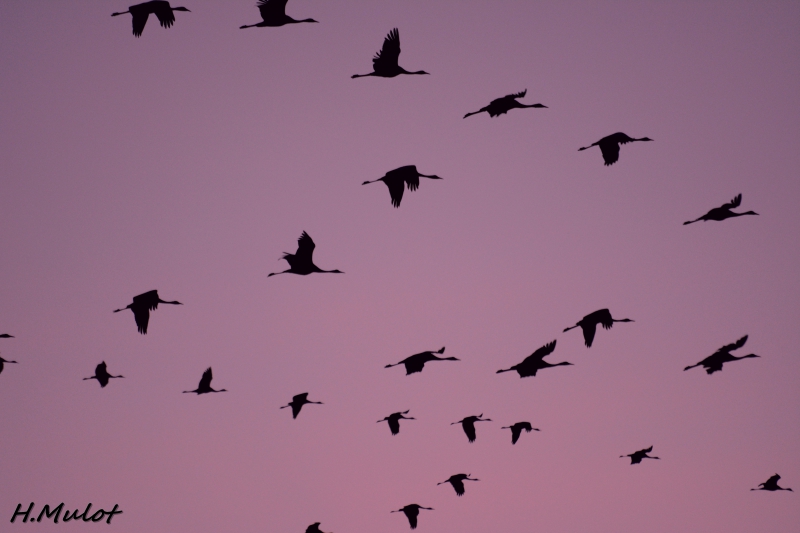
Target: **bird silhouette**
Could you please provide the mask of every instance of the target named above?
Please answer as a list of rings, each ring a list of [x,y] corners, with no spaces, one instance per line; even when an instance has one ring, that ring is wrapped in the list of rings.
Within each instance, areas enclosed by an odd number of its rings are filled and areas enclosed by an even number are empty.
[[[197,389],[188,391],[183,391],[183,393],[194,393],[201,394],[215,392],[225,392],[227,389],[213,390],[210,385],[213,378],[211,366],[209,368],[205,370],[202,376]]]
[[[433,354],[443,354],[446,347],[442,347],[441,349],[435,352],[431,351],[427,351],[415,354],[395,364],[388,364],[383,368],[388,368],[402,364],[405,366],[406,372],[406,376],[417,372],[421,372],[425,364],[430,361],[439,361],[446,360],[461,361],[454,357],[440,358]]]
[[[684,222],[683,225],[687,225],[695,222],[712,220],[715,221],[721,221],[729,218],[747,215],[758,215],[758,213],[751,211],[740,213],[731,212],[731,209],[741,206],[742,194],[739,194],[728,203],[724,204],[720,207],[714,208],[709,211],[704,215],[694,220]]]
[[[792,488],[784,488],[780,487],[777,483],[782,477],[776,473],[772,476],[765,482],[759,484],[759,488],[749,489],[752,491],[759,490],[774,491],[781,490],[792,491]]]
[[[552,353],[555,350],[556,340],[539,348],[529,356],[525,358],[522,362],[507,369],[498,370],[496,373],[501,373],[516,370],[521,378],[526,377],[535,376],[538,370],[545,368],[559,366],[572,365],[572,363],[564,362],[553,364],[544,361],[543,358]]]
[[[113,310],[114,314],[129,308],[134,314],[135,320],[138,330],[142,335],[147,333],[150,311],[158,309],[158,303],[177,305],[184,305],[180,302],[176,301],[165,301],[160,299],[157,290],[152,290],[133,297],[133,302],[124,308]]]
[[[464,114],[464,118],[484,112],[488,113],[490,117],[494,117],[507,113],[510,109],[517,108],[548,108],[540,103],[529,105],[523,104],[517,101],[517,99],[526,97],[527,89],[518,93],[511,94],[493,100],[486,106],[477,111]]]
[[[709,375],[717,371],[721,371],[724,363],[730,362],[746,358],[750,358],[761,357],[755,354],[750,354],[739,357],[734,356],[729,352],[743,347],[749,337],[746,335],[734,343],[726,345],[720,348],[714,353],[696,364],[685,367],[684,370],[685,371],[698,366],[703,366]]]
[[[429,508],[421,506],[417,504],[409,504],[400,509],[395,511],[391,511],[391,513],[398,512],[403,512],[408,519],[411,529],[416,529],[417,525],[417,519],[420,509],[433,510],[433,508]]]
[[[95,375],[90,377],[84,378],[82,379],[85,380],[96,379],[103,389],[108,383],[110,378],[121,378],[125,377],[121,375],[115,376],[108,373],[106,364],[104,361],[96,366],[95,371]]]
[[[326,532],[322,532],[319,528],[320,522],[315,522],[315,523],[308,526],[305,533],[324,533]]]
[[[291,407],[292,411],[293,419],[296,419],[302,409],[303,405],[308,404],[321,404],[324,402],[309,401],[307,397],[309,393],[305,393],[299,394],[294,396],[291,402],[284,406],[281,406],[280,409]]]
[[[7,334],[0,334],[0,338],[14,338],[14,336]]]
[[[517,443],[522,431],[531,432],[532,430],[541,431],[537,428],[533,428],[530,422],[522,421],[507,427],[503,427],[500,429],[511,429],[512,433],[512,445]]]
[[[402,415],[408,414],[409,410],[401,412],[396,412],[388,416],[383,419],[377,421],[377,423],[387,421],[392,434],[393,435],[398,435],[400,428],[399,421],[400,419],[413,420],[417,420],[413,417],[406,417]]]
[[[631,454],[623,455],[619,457],[631,457],[631,465],[641,463],[642,459],[646,458],[653,459],[661,459],[658,457],[652,457],[646,454],[651,453],[653,446],[648,447],[650,448],[643,449],[635,452]]]
[[[431,179],[444,179],[434,175],[427,175],[419,173],[415,165],[407,165],[387,172],[382,178],[370,181],[364,181],[362,185],[383,181],[387,186],[390,193],[392,204],[395,208],[399,207],[404,193],[404,183],[410,191],[415,191],[419,186],[419,178],[423,177]]]
[[[424,71],[409,72],[398,65],[398,60],[400,52],[400,45],[398,28],[394,28],[385,37],[382,49],[373,57],[373,72],[366,74],[353,74],[351,78],[374,76],[389,78],[394,77],[400,74],[430,74]]]
[[[493,421],[490,419],[482,419],[483,412],[479,416],[470,416],[456,422],[450,424],[453,425],[460,423],[470,443],[474,442],[476,438],[476,433],[474,423],[478,421]]]
[[[116,16],[128,13],[132,14],[132,20],[133,36],[140,37],[150,14],[155,14],[159,21],[162,27],[167,28],[171,27],[175,21],[174,11],[178,11],[191,12],[186,7],[171,7],[168,1],[164,0],[153,0],[136,5],[130,6],[128,11],[122,12],[115,12],[110,16]]]
[[[614,134],[607,136],[588,146],[580,148],[578,151],[585,150],[593,146],[599,146],[601,150],[604,160],[606,166],[611,165],[618,161],[619,156],[620,144],[625,144],[636,141],[652,141],[649,137],[637,138],[632,138],[621,132]]]
[[[239,26],[242,29],[252,27],[279,27],[287,24],[300,23],[315,23],[319,22],[311,18],[300,20],[294,19],[286,15],[285,10],[288,0],[259,0],[257,6],[263,20],[256,24]]]
[[[582,330],[586,346],[591,347],[593,342],[596,330],[596,325],[601,324],[606,329],[610,329],[615,322],[634,322],[630,319],[613,319],[610,313],[609,309],[601,309],[583,317],[575,326],[569,327],[562,330],[565,332],[580,326]]]
[[[293,254],[285,252],[282,258],[289,262],[290,268],[281,272],[270,273],[268,277],[275,275],[286,273],[291,273],[301,275],[307,275],[313,273],[344,273],[338,270],[322,270],[313,263],[313,253],[315,248],[315,244],[310,236],[304,231],[298,239],[298,246],[297,251]]]
[[[468,477],[472,474],[465,474],[461,473],[461,474],[452,475],[446,480],[437,484],[437,486],[446,483],[450,483],[456,492],[457,496],[461,497],[465,491],[463,481],[468,480],[479,481],[479,479],[475,479]]]
[[[1,374],[4,368],[4,363],[12,363],[17,364],[17,361],[11,360],[5,360],[4,358],[0,357],[0,372]]]

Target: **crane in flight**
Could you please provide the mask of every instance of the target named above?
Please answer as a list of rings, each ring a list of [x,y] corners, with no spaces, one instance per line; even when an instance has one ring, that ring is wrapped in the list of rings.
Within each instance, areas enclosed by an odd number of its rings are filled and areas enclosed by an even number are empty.
[[[201,394],[215,392],[223,392],[227,391],[226,389],[214,390],[210,385],[213,378],[211,366],[209,368],[205,370],[202,376],[197,389],[188,391],[183,391],[183,393],[195,393],[199,395]]]
[[[444,179],[434,175],[427,175],[419,173],[415,165],[407,165],[387,172],[382,178],[370,181],[364,181],[362,185],[383,181],[387,186],[389,190],[392,204],[395,208],[399,208],[404,192],[404,184],[411,191],[415,191],[419,186],[419,178],[422,177],[439,180]]]
[[[782,477],[776,473],[772,476],[765,482],[759,484],[759,488],[749,489],[752,491],[759,490],[774,491],[781,490],[792,491],[792,488],[784,488],[780,487],[777,483]]]
[[[724,363],[730,362],[746,358],[750,358],[761,357],[755,354],[750,354],[738,357],[734,356],[730,352],[738,349],[744,346],[748,338],[748,334],[733,343],[729,344],[722,347],[712,354],[696,364],[685,367],[684,370],[685,371],[698,366],[703,366],[709,375],[717,371],[721,371]]]
[[[14,336],[7,334],[0,334],[0,338],[14,338]]]
[[[751,210],[746,212],[737,213],[730,210],[740,206],[742,198],[742,194],[739,194],[729,202],[719,207],[713,208],[704,215],[694,220],[684,222],[683,225],[688,225],[700,221],[707,221],[711,220],[716,221],[721,221],[729,218],[747,215],[757,215],[759,214]]]
[[[298,248],[294,255],[286,252],[281,259],[285,259],[289,263],[290,268],[281,272],[270,273],[268,277],[275,275],[287,273],[302,275],[307,275],[313,273],[344,273],[338,270],[322,270],[313,263],[313,253],[315,248],[315,244],[310,236],[304,230],[298,240]]]
[[[4,366],[5,363],[12,363],[17,364],[17,361],[13,360],[5,360],[4,358],[0,357],[0,373],[2,373]]]
[[[417,420],[413,417],[408,417],[402,416],[409,413],[409,410],[405,410],[407,411],[393,413],[383,419],[377,421],[377,423],[387,421],[392,435],[397,435],[400,430],[399,420],[403,419],[410,420]]]
[[[128,11],[111,13],[111,17],[128,13],[132,15],[132,21],[133,35],[138,38],[142,33],[150,14],[154,14],[158,19],[162,27],[167,28],[171,27],[175,21],[174,11],[190,12],[190,10],[184,7],[171,7],[168,1],[164,0],[152,0],[136,5],[130,6]]]
[[[263,21],[250,25],[241,25],[240,29],[255,27],[279,27],[287,24],[300,23],[315,23],[319,22],[311,18],[300,20],[294,19],[286,14],[285,10],[288,0],[259,0],[257,6]]]
[[[468,480],[479,481],[479,479],[470,478],[470,474],[465,474],[461,473],[461,474],[452,475],[446,480],[437,484],[437,486],[447,483],[450,483],[459,497],[463,496],[465,491],[463,481]]]
[[[399,66],[398,62],[400,51],[400,45],[398,28],[394,28],[386,36],[381,50],[375,54],[373,61],[373,72],[366,74],[355,74],[350,77],[355,78],[370,76],[374,76],[387,78],[391,78],[401,74],[416,74],[425,75],[430,73],[423,71],[409,72]]]
[[[398,512],[403,512],[406,516],[409,522],[411,529],[416,529],[417,525],[417,519],[420,509],[433,510],[433,508],[429,508],[421,506],[417,504],[409,504],[400,509],[395,511],[391,511],[391,513]]]
[[[501,373],[516,370],[521,378],[535,376],[538,370],[551,367],[560,366],[572,365],[572,363],[564,362],[553,364],[546,362],[543,358],[552,353],[555,350],[556,340],[543,346],[534,351],[531,355],[525,358],[522,362],[507,369],[498,370],[496,373]]]
[[[601,309],[585,316],[573,326],[564,329],[564,333],[577,327],[581,327],[583,334],[586,346],[591,347],[595,336],[596,328],[598,324],[602,325],[604,329],[611,329],[614,322],[634,322],[630,319],[613,319],[609,309]]]
[[[518,93],[511,94],[493,100],[486,106],[477,111],[464,114],[464,118],[484,112],[488,113],[490,117],[495,117],[506,113],[510,110],[516,108],[548,108],[540,103],[529,105],[520,103],[518,99],[525,97],[527,91],[526,89]]]
[[[507,427],[503,427],[500,429],[511,429],[512,433],[512,445],[517,442],[523,430],[529,433],[533,430],[540,431],[538,428],[533,428],[530,422],[522,421]]]
[[[308,392],[294,395],[291,402],[284,406],[281,406],[280,409],[291,407],[292,411],[293,419],[296,419],[302,409],[303,405],[308,404],[321,404],[324,402],[311,401],[307,400]]]
[[[82,379],[85,380],[96,379],[103,389],[109,383],[109,379],[114,378],[124,378],[124,376],[120,375],[115,376],[108,373],[107,368],[105,360],[96,366],[94,376],[88,377]]]
[[[493,421],[490,419],[482,419],[483,412],[479,415],[475,416],[469,416],[459,421],[450,424],[453,425],[460,424],[470,443],[474,442],[476,438],[476,432],[474,424],[478,421]]]
[[[625,144],[637,141],[652,141],[649,137],[637,138],[632,138],[622,132],[618,132],[611,135],[607,136],[588,146],[579,148],[578,151],[582,151],[595,146],[599,146],[606,166],[611,165],[618,161],[620,148],[620,144]]]
[[[647,454],[653,450],[653,446],[648,447],[650,448],[643,449],[630,454],[625,455],[621,455],[620,458],[627,457],[631,457],[631,465],[641,463],[642,459],[646,458],[653,459],[661,459],[658,457],[652,457]]]
[[[405,366],[407,376],[413,373],[421,372],[425,364],[426,363],[432,361],[440,361],[444,360],[461,361],[454,357],[449,357],[441,358],[434,354],[443,354],[446,347],[442,347],[441,349],[435,352],[431,351],[426,351],[412,355],[397,363],[393,364],[388,364],[383,368],[388,368],[402,364]]]
[[[148,326],[150,311],[158,308],[159,303],[175,305],[184,305],[178,301],[165,301],[160,299],[157,290],[152,290],[145,293],[138,295],[133,298],[133,302],[124,308],[113,310],[114,314],[129,308],[133,312],[138,330],[141,334],[146,334]]]

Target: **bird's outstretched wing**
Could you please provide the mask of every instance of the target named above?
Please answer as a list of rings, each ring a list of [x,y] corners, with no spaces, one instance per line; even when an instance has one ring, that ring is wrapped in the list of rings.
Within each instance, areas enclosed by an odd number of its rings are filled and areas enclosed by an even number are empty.
[[[585,344],[587,347],[591,347],[595,336],[596,330],[596,323],[592,323],[582,327],[583,337],[584,335]]]
[[[776,485],[781,478],[781,476],[777,474],[776,474],[772,476],[762,485],[769,485],[774,484]]]
[[[204,371],[198,386],[198,389],[202,390],[203,389],[210,388],[210,384],[213,378],[211,366],[208,369]]]
[[[511,94],[505,96],[504,99],[513,99],[524,98],[527,92],[527,89],[517,93]]]
[[[281,18],[285,17],[285,8],[288,0],[259,0],[257,6],[261,14],[262,19],[266,21],[270,19]]]
[[[550,354],[554,351],[556,344],[556,340],[543,346],[534,351],[529,357],[541,360],[546,356]]]
[[[143,293],[134,297],[133,300],[134,305],[145,308],[148,310],[153,310],[157,309],[159,298],[157,290],[152,290],[145,293]]]
[[[474,442],[476,439],[476,432],[475,428],[474,423],[470,422],[463,422],[462,425],[464,431],[468,438],[468,442]]]
[[[451,478],[450,481],[451,484],[455,490],[456,494],[459,496],[463,496],[463,495],[465,491],[463,482],[459,479],[455,479]]]
[[[512,427],[511,425],[512,435],[512,444],[516,444],[521,434],[523,427],[518,425],[513,425]]]
[[[168,2],[163,2],[158,5],[154,11],[154,13],[158,19],[162,27],[167,28],[171,27],[175,21],[175,17],[173,12]]]
[[[645,449],[640,450],[639,454],[640,453],[642,453],[646,454],[651,452],[653,448],[652,444],[651,446]]]
[[[139,10],[131,13],[132,17],[132,21],[133,35],[137,37],[141,36],[149,16],[149,12]]]
[[[95,373],[96,376],[103,375],[101,374],[107,373],[107,366],[105,362],[102,362],[96,366]]]
[[[387,180],[386,184],[389,190],[392,204],[395,208],[399,207],[404,193],[404,182],[401,180]]]
[[[392,434],[393,435],[397,435],[399,432],[400,428],[399,424],[399,420],[396,418],[390,417],[388,421],[387,421]]]
[[[310,236],[304,231],[298,239],[298,245],[297,252],[294,254],[296,258],[307,263],[311,263],[314,249],[315,249],[315,244]]]
[[[146,335],[149,321],[149,310],[146,308],[133,308],[132,310],[134,314],[135,321],[138,329],[138,332]]]
[[[740,206],[742,198],[742,194],[738,194],[737,196],[733,198],[730,202],[722,205],[720,209],[731,209]]]
[[[734,343],[729,344],[722,347],[717,352],[729,352],[740,348],[744,346],[748,338],[748,335],[741,338]]]
[[[373,59],[373,71],[378,72],[384,70],[393,68],[397,66],[400,52],[399,32],[396,27],[386,35],[381,51],[377,52]]]
[[[600,143],[599,146],[601,150],[605,165],[608,166],[618,161],[620,148],[618,143]]]

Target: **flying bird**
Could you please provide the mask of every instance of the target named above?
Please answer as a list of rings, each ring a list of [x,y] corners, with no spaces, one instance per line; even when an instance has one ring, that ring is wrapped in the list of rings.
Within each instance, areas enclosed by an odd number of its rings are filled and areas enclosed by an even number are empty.
[[[479,481],[479,479],[475,479],[468,477],[472,474],[465,474],[461,473],[461,474],[452,475],[446,480],[437,484],[437,486],[446,483],[450,483],[456,492],[457,496],[461,497],[465,491],[463,481],[468,480]]]
[[[724,363],[730,362],[746,358],[750,358],[761,357],[755,354],[750,354],[739,357],[733,356],[730,352],[744,346],[748,338],[748,334],[733,343],[726,345],[720,348],[714,353],[696,364],[685,367],[684,370],[685,371],[698,366],[703,366],[709,375],[717,371],[721,371]]]
[[[599,146],[606,166],[608,166],[618,161],[619,156],[620,144],[625,144],[636,141],[652,141],[649,137],[637,138],[632,138],[621,132],[614,134],[607,136],[588,146],[580,148],[578,151],[585,150],[593,146]]]
[[[634,322],[630,319],[613,319],[610,313],[609,309],[601,309],[583,317],[575,326],[569,327],[562,330],[565,332],[580,326],[582,330],[586,346],[591,347],[593,342],[596,330],[596,326],[600,324],[606,329],[610,329],[615,322]]]
[[[108,383],[110,378],[122,378],[125,376],[119,375],[115,376],[108,373],[106,364],[104,361],[96,366],[94,376],[88,377],[82,379],[85,380],[96,379],[103,389]]]
[[[415,165],[407,165],[387,172],[382,178],[370,181],[364,181],[362,185],[383,181],[387,186],[390,193],[392,204],[395,208],[399,207],[404,193],[404,185],[406,185],[410,191],[415,191],[419,186],[419,178],[423,177],[431,179],[444,179],[434,175],[427,175],[419,173]]]
[[[14,336],[7,334],[0,334],[0,338],[14,338]]]
[[[441,349],[435,352],[431,351],[427,351],[415,354],[395,364],[388,364],[383,368],[388,368],[402,364],[405,366],[407,376],[413,373],[421,372],[425,364],[430,361],[440,361],[444,360],[461,361],[454,357],[448,357],[444,358],[438,357],[433,354],[443,354],[446,347],[442,347]]]
[[[573,365],[568,362],[563,362],[555,364],[550,364],[542,359],[551,353],[555,350],[556,340],[539,348],[529,356],[525,358],[522,362],[507,369],[498,370],[496,373],[501,373],[516,370],[521,378],[526,377],[535,376],[538,370],[545,368],[558,366]]]
[[[157,290],[152,290],[134,297],[133,302],[124,308],[113,310],[114,313],[129,309],[134,313],[135,320],[138,330],[142,335],[147,333],[150,311],[157,309],[159,303],[177,305],[184,305],[180,302],[176,301],[165,301],[160,299]]]
[[[482,419],[483,412],[479,416],[470,416],[456,422],[450,424],[452,425],[461,424],[464,431],[467,436],[470,443],[474,442],[476,438],[476,433],[474,423],[478,421],[493,421],[490,419]]]
[[[303,405],[308,404],[321,404],[324,402],[309,401],[307,397],[309,393],[305,393],[299,394],[294,396],[291,402],[284,406],[281,406],[280,409],[291,407],[292,411],[293,419],[296,419],[302,409]]]
[[[318,21],[310,18],[301,20],[297,20],[286,15],[285,10],[288,0],[259,0],[257,6],[263,20],[256,24],[239,26],[242,29],[252,27],[279,27],[287,24],[300,23],[317,23]]]
[[[772,491],[783,490],[792,491],[792,488],[784,488],[780,487],[777,483],[782,477],[776,473],[772,476],[765,482],[759,484],[759,488],[750,489],[751,491],[758,490],[763,490]]]
[[[213,390],[210,385],[213,378],[211,366],[209,368],[205,370],[202,376],[197,389],[188,391],[183,391],[183,393],[197,393],[198,395],[206,393],[217,392],[225,392],[227,389]]]
[[[520,103],[517,99],[526,97],[527,89],[517,93],[511,94],[495,99],[488,105],[475,112],[467,113],[463,118],[484,112],[488,113],[490,117],[494,117],[507,113],[510,109],[519,108],[548,108],[540,103],[529,105]]]
[[[401,74],[430,74],[424,71],[409,72],[398,65],[398,60],[400,52],[400,45],[398,28],[394,28],[387,35],[384,41],[382,49],[373,57],[373,72],[366,74],[355,74],[350,77],[353,78],[372,76],[391,78]]]
[[[411,529],[416,529],[417,525],[417,518],[420,509],[433,510],[433,508],[428,508],[421,506],[417,504],[410,504],[400,509],[395,511],[391,511],[392,513],[397,512],[403,512],[408,519]]]
[[[116,16],[128,13],[132,14],[132,19],[133,35],[138,38],[142,33],[150,14],[154,14],[158,19],[162,27],[167,28],[171,27],[175,21],[174,11],[178,11],[191,12],[186,7],[171,7],[168,1],[164,0],[152,0],[136,5],[130,6],[128,11],[122,12],[115,12],[110,16]]]
[[[540,431],[538,428],[533,428],[529,421],[522,421],[507,427],[503,427],[500,429],[511,429],[512,433],[512,445],[517,442],[521,434],[522,430],[524,430],[529,433],[533,430]]]
[[[694,220],[684,222],[683,225],[687,225],[699,221],[706,221],[710,220],[717,221],[721,221],[729,218],[747,215],[758,215],[758,213],[751,211],[740,213],[731,212],[731,209],[741,206],[742,194],[739,194],[728,203],[724,204],[720,207],[714,208],[709,211],[704,215]]]
[[[651,453],[653,446],[648,447],[650,448],[643,449],[635,452],[631,454],[623,455],[619,457],[631,457],[631,465],[641,463],[642,459],[646,458],[653,459],[661,459],[658,457],[652,457],[646,454]]]
[[[307,275],[311,273],[344,273],[338,270],[322,270],[313,263],[313,253],[315,248],[315,244],[310,236],[304,231],[298,239],[298,246],[297,251],[293,254],[285,252],[282,258],[289,262],[290,268],[281,272],[270,273],[268,277],[275,275],[286,273],[291,273],[301,275]]]
[[[4,358],[0,357],[0,372],[1,374],[4,368],[4,363],[13,363],[17,364],[17,361],[9,360],[5,360]]]
[[[396,412],[388,416],[383,419],[377,421],[377,423],[387,421],[392,435],[398,435],[400,428],[399,421],[400,419],[413,420],[417,420],[413,417],[408,417],[402,416],[409,413],[409,410],[401,412]]]
[[[320,522],[317,522],[313,524],[309,526],[308,526],[305,533],[324,533],[326,532],[322,532],[319,528]]]

